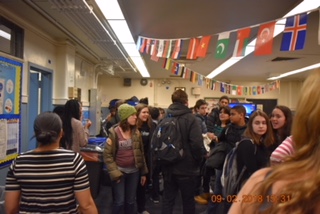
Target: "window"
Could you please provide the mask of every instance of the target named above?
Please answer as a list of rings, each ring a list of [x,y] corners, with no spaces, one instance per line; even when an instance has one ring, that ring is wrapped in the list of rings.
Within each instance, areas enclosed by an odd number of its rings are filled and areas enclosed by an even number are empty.
[[[0,51],[16,57],[23,58],[23,48],[24,30],[15,24],[4,18],[4,17],[0,16]]]

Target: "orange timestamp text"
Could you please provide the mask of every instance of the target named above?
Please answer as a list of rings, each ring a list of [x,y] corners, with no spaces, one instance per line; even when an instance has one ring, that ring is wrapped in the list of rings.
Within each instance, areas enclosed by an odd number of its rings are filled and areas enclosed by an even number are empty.
[[[249,194],[247,195],[240,195],[242,196],[234,195],[228,195],[225,197],[224,197],[221,195],[212,195],[211,197],[211,201],[214,203],[220,203],[224,202],[231,203],[284,203],[290,200],[291,200],[291,195],[281,194],[283,195],[269,195],[265,196],[261,195],[253,195]]]

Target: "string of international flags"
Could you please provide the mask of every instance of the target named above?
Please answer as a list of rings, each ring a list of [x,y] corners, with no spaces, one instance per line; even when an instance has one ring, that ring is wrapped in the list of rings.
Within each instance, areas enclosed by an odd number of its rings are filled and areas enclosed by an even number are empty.
[[[249,86],[235,85],[211,79],[206,78],[202,75],[188,68],[183,64],[176,62],[175,60],[179,59],[183,44],[189,41],[186,59],[193,60],[206,57],[212,35],[193,38],[175,39],[156,39],[139,36],[137,47],[141,53],[150,54],[151,60],[159,62],[159,58],[164,58],[163,68],[172,72],[173,74],[185,79],[189,79],[192,83],[196,83],[200,86],[206,86],[207,89],[215,90],[219,90],[224,93],[234,95],[257,95],[266,93],[280,88],[280,81],[278,80],[263,85],[253,86]],[[290,51],[301,50],[304,48],[306,36],[308,14],[306,12],[286,18],[285,30],[282,33],[282,40],[280,48],[280,51]],[[231,32],[237,32],[237,38],[233,54],[234,57],[244,56],[246,47],[250,36],[252,26],[218,34],[218,39],[215,52],[215,59],[222,59],[226,58],[229,45],[230,35]],[[272,21],[270,22],[259,25],[259,28],[254,52],[255,56],[272,55],[273,43],[273,35],[276,23],[276,21]]]

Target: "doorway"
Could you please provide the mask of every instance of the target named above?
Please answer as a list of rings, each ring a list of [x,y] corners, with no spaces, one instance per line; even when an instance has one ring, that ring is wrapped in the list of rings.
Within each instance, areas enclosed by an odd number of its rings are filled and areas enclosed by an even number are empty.
[[[52,70],[45,68],[41,66],[30,63],[29,66],[29,87],[28,118],[28,123],[30,124],[28,127],[28,140],[29,144],[28,149],[31,150],[36,148],[36,141],[34,137],[33,139],[34,134],[33,127],[33,123],[37,115],[43,112],[48,111],[52,111]]]

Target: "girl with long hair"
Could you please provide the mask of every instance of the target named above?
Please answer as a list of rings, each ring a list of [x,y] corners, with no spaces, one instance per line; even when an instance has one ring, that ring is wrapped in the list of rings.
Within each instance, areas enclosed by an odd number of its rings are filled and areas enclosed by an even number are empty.
[[[64,108],[63,126],[64,136],[64,142],[61,143],[64,148],[72,150],[76,152],[80,152],[80,147],[83,147],[87,145],[89,136],[89,127],[91,126],[91,122],[89,119],[84,127],[82,124],[82,108],[81,103],[77,100],[68,100],[65,105]]]
[[[299,96],[292,128],[292,134],[294,143],[295,155],[291,156],[284,162],[271,168],[268,168],[257,171],[246,183],[238,195],[236,199],[243,199],[248,196],[251,196],[249,203],[242,200],[232,205],[230,212],[231,214],[238,213],[244,213],[249,214],[253,213],[270,214],[282,213],[287,214],[287,213],[302,214],[308,213],[313,214],[320,213],[320,193],[319,189],[320,181],[320,173],[319,169],[320,161],[319,154],[320,156],[320,122],[320,103],[318,99],[315,99],[315,94],[319,94],[320,76],[320,70],[318,69],[309,75],[302,86],[300,96]]]

